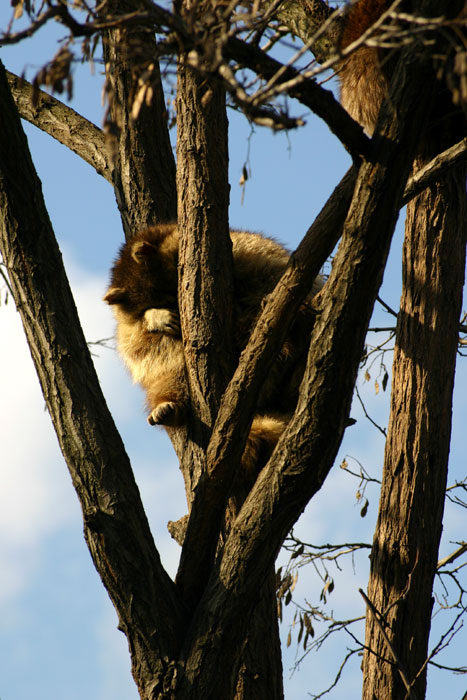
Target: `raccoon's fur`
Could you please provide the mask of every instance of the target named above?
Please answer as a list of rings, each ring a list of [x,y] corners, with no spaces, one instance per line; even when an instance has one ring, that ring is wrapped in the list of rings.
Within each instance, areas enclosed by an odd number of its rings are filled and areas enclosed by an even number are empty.
[[[177,296],[178,232],[176,224],[160,224],[141,231],[122,247],[111,272],[111,283],[104,297],[105,301],[112,305],[117,322],[117,339],[119,351],[130,371],[134,381],[141,384],[146,393],[149,423],[171,426],[182,425],[185,419],[189,397],[179,319]],[[253,423],[243,461],[245,467],[251,469],[259,462],[266,463],[295,406],[300,382],[304,371],[310,334],[315,316],[309,298],[303,303],[258,397],[257,413]],[[253,326],[266,296],[272,291],[288,264],[289,254],[282,246],[271,239],[255,233],[231,231],[234,268],[234,340],[238,356],[247,343]],[[321,288],[322,282],[319,277],[314,282],[313,295]]]

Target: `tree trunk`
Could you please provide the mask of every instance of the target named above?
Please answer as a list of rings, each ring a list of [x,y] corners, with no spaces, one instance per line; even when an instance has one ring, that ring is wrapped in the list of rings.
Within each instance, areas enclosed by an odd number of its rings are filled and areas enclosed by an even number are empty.
[[[140,26],[126,28],[122,26],[109,30],[103,40],[103,50],[106,69],[106,88],[109,107],[105,130],[107,144],[114,167],[113,172],[114,189],[126,238],[130,237],[140,228],[161,221],[171,221],[177,218],[175,175],[175,163],[168,131],[167,114],[159,67],[156,57],[156,41],[153,33]],[[105,13],[117,14],[138,10],[138,0],[112,0],[105,4]]]
[[[274,567],[262,587],[261,598],[254,611],[249,631],[242,649],[235,692],[232,696],[234,700],[281,700],[283,696],[282,659],[278,622],[276,590],[276,577]]]
[[[189,434],[190,445],[183,445],[182,465],[190,503],[193,490],[205,465],[204,455],[222,394],[233,370],[232,335],[232,259],[228,220],[229,191],[228,174],[228,126],[224,90],[220,83],[203,78],[186,64],[186,56],[179,59],[177,90],[177,181],[180,242],[179,277],[179,298],[182,332],[192,406],[192,419]],[[187,449],[194,453],[191,457],[186,454]]]
[[[187,500],[191,504],[194,487],[202,488],[201,474],[206,479],[206,450],[222,394],[233,372],[235,360],[232,349],[232,263],[228,219],[229,190],[228,175],[228,126],[225,101],[225,90],[219,82],[202,77],[186,63],[186,56],[179,60],[177,94],[177,163],[178,219],[180,234],[179,294],[186,363],[190,382],[192,418],[186,429],[170,432],[179,455],[187,491]],[[266,700],[278,700],[283,697],[281,655],[275,593],[275,575],[273,567],[263,587],[261,599],[253,613],[246,637],[237,662],[232,657],[229,672],[231,676],[231,697],[242,700],[253,697]],[[204,509],[191,511],[177,578],[177,585],[191,607],[195,606],[208,577],[193,580],[192,560],[198,558],[199,544],[190,534],[196,531],[196,519],[205,517]],[[214,548],[210,556],[213,563],[215,553]]]
[[[406,693],[401,677],[401,670],[413,688],[411,697],[421,700],[425,694],[426,677],[425,666],[431,622],[432,593],[442,521],[450,444],[452,397],[464,274],[467,219],[465,188],[466,166],[459,166],[438,184],[426,190],[408,205],[403,260],[403,290],[399,315],[393,369],[391,409],[378,520],[373,548],[368,596],[382,617],[381,621],[400,663],[395,663],[373,614],[368,609],[364,664],[364,700],[379,698],[400,700]]]

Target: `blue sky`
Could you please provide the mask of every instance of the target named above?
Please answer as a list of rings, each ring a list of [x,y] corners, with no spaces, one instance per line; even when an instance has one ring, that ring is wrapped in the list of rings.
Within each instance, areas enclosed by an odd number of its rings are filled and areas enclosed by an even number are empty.
[[[126,640],[116,628],[117,617],[95,571],[83,539],[80,509],[47,414],[17,314],[1,289],[0,328],[0,427],[2,446],[0,504],[0,700],[82,700],[132,700],[138,696],[130,674]],[[324,124],[296,104],[295,113],[304,114],[307,125],[286,136],[255,127],[250,143],[249,164],[252,171],[243,198],[239,180],[247,154],[251,128],[238,114],[230,112],[230,136],[231,226],[271,234],[293,249],[349,165],[349,157]],[[107,283],[108,271],[123,236],[112,189],[86,163],[34,127],[24,125],[88,342],[113,335],[113,319],[101,298]],[[132,461],[154,536],[165,566],[172,575],[176,569],[179,550],[166,531],[166,522],[186,513],[182,481],[170,443],[162,430],[146,426],[141,389],[134,387],[114,351],[96,347],[95,362],[103,390]],[[370,506],[367,518],[361,519],[355,497],[359,482],[337,467],[346,454],[360,461],[373,477],[381,474],[384,443],[381,435],[365,421],[356,402],[351,414],[358,422],[347,433],[332,474],[297,524],[296,533],[315,543],[371,540],[377,512],[377,488],[368,488]],[[309,692],[320,692],[332,681],[341,651],[354,645],[348,637],[308,656],[292,676],[289,671],[297,657],[294,643],[283,656],[287,699],[300,700]],[[337,584],[326,609],[337,617],[353,617],[364,613],[358,587],[366,588],[368,561],[365,553],[356,558],[355,570],[349,561],[342,572],[329,565]],[[36,38],[0,52],[6,67],[30,78],[56,51],[61,28],[45,28]],[[73,107],[100,126],[103,114],[101,102],[102,77],[99,65],[92,76],[88,66],[76,65]],[[457,373],[450,483],[466,475],[462,438],[467,414],[465,359],[460,361]],[[397,308],[400,291],[400,260],[401,234],[398,230],[385,277],[383,299]],[[383,425],[387,425],[388,395],[375,395],[374,382],[379,372],[375,365],[370,382],[358,381],[370,414]],[[434,673],[428,697],[461,697],[467,683],[462,678]],[[449,540],[467,539],[460,511],[448,507],[441,556],[454,549]],[[343,682],[330,697],[336,700],[359,696],[361,679],[358,658],[346,669]],[[300,572],[297,594],[317,606],[322,585],[311,566]],[[456,648],[438,660],[442,663],[465,663],[466,635],[459,633]],[[5,26],[11,13],[5,2],[0,9],[0,28]],[[379,309],[376,322],[388,326],[391,317]]]

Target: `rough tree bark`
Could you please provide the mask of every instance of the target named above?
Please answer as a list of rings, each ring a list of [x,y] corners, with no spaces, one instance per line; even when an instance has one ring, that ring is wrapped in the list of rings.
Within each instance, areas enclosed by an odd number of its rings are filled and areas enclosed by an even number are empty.
[[[106,68],[106,87],[109,104],[109,113],[105,130],[110,159],[114,166],[113,177],[116,198],[126,238],[130,237],[141,228],[159,221],[171,221],[177,218],[175,172],[175,163],[167,126],[167,114],[158,61],[156,57],[156,43],[154,33],[138,25],[130,28],[119,27],[108,30],[103,40],[103,51]],[[103,12],[117,15],[143,8],[136,0],[112,0],[105,4]],[[137,81],[143,74],[146,82],[142,85]],[[138,93],[144,85],[147,90]]]
[[[228,127],[224,89],[218,81],[204,79],[192,70],[186,60],[186,55],[179,58],[177,90],[177,164],[178,222],[180,233],[179,292],[182,333],[190,387],[192,411],[191,442],[205,451],[222,393],[232,372],[234,359],[232,351],[232,259],[228,220],[229,191],[228,172]],[[183,461],[190,469],[184,473],[189,499],[204,467],[203,459],[187,455]],[[216,275],[206,274],[206,270],[215,270]]]
[[[428,644],[431,625],[432,593],[442,526],[450,444],[452,403],[459,321],[463,291],[467,235],[466,166],[460,165],[443,175],[437,184],[429,187],[408,204],[403,255],[403,287],[397,326],[390,410],[378,520],[374,537],[368,595],[377,612],[367,609],[363,696],[364,700],[382,697],[394,700],[404,697],[420,699],[425,697]],[[427,158],[447,147],[465,131],[464,122],[458,123],[447,117],[452,107],[447,96],[437,93],[433,122],[421,143],[423,154],[415,162],[415,171],[426,165]],[[464,2],[450,4],[449,11],[456,15],[462,10]],[[436,14],[436,2],[425,9]],[[450,48],[445,46],[440,55],[446,55]],[[382,625],[389,640],[390,648],[382,632]]]
[[[112,167],[105,148],[105,140],[103,132],[98,127],[71,108],[44,91],[39,89],[24,79],[6,70],[8,81],[16,106],[21,117],[50,135],[82,158],[107,180],[112,183]]]
[[[428,109],[432,95],[432,84],[425,79],[427,66],[409,51],[400,63],[397,84],[391,104],[397,117],[385,121],[380,138],[373,141],[372,158],[361,166],[341,243],[330,280],[323,293],[319,314],[313,331],[309,361],[297,410],[266,468],[262,471],[241,510],[224,546],[196,612],[182,650],[182,657],[186,658],[185,675],[181,681],[181,688],[195,697],[204,693],[211,697],[228,697],[228,680],[216,673],[227,643],[234,649],[243,637],[249,614],[257,599],[261,577],[267,567],[271,566],[287,532],[312,495],[320,488],[332,465],[347,420],[352,390],[363,346],[364,335],[381,279],[406,176],[410,167],[422,117]],[[414,85],[424,86],[415,92]],[[205,685],[209,677],[213,685]]]
[[[182,332],[191,393],[192,415],[186,430],[171,432],[181,458],[180,462],[185,481],[188,503],[192,504],[194,488],[202,491],[206,475],[206,450],[221,398],[234,367],[232,347],[232,260],[228,221],[229,190],[228,171],[228,127],[225,90],[219,80],[207,80],[190,67],[186,54],[179,57],[177,89],[177,166],[178,222],[180,233],[179,291]],[[281,655],[275,595],[275,575],[273,566],[264,584],[260,601],[252,616],[238,660],[232,659],[232,667],[230,696],[242,700],[252,697],[272,700],[283,697]],[[198,581],[193,587],[192,561],[198,557],[197,520],[205,517],[206,502],[203,508],[191,508],[176,582],[189,607],[195,607],[199,600],[191,595],[194,587],[200,590]],[[213,542],[212,561],[218,544]],[[263,643],[267,634],[268,644]],[[180,432],[184,435],[180,444]]]
[[[432,590],[442,524],[450,442],[452,399],[465,264],[465,249],[467,238],[467,213],[465,187],[466,167],[460,166],[408,205],[403,260],[403,289],[398,320],[393,369],[391,407],[378,521],[373,546],[368,596],[382,616],[389,639],[400,660],[400,668],[395,664],[373,614],[367,612],[366,651],[364,662],[364,698],[384,697],[395,700],[404,696],[405,690],[399,671],[404,670],[409,683],[413,683],[412,698],[425,697],[426,674],[425,667],[431,622]],[[381,658],[391,660],[381,664]]]

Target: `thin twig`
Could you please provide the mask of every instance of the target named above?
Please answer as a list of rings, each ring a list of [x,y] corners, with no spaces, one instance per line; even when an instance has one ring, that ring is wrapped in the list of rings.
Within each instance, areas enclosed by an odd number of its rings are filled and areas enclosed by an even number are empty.
[[[399,658],[380,621],[381,615],[365,593],[360,587],[359,591],[374,619],[382,635],[393,658],[407,692],[408,697],[412,700],[416,700],[416,695],[411,685],[408,680],[407,674],[401,661]]]
[[[368,413],[364,404],[363,400],[362,400],[358,390],[358,387],[355,387],[355,389],[356,395],[364,412],[366,418],[382,433],[385,438],[387,437],[387,433],[385,429],[378,425],[371,417]]]

